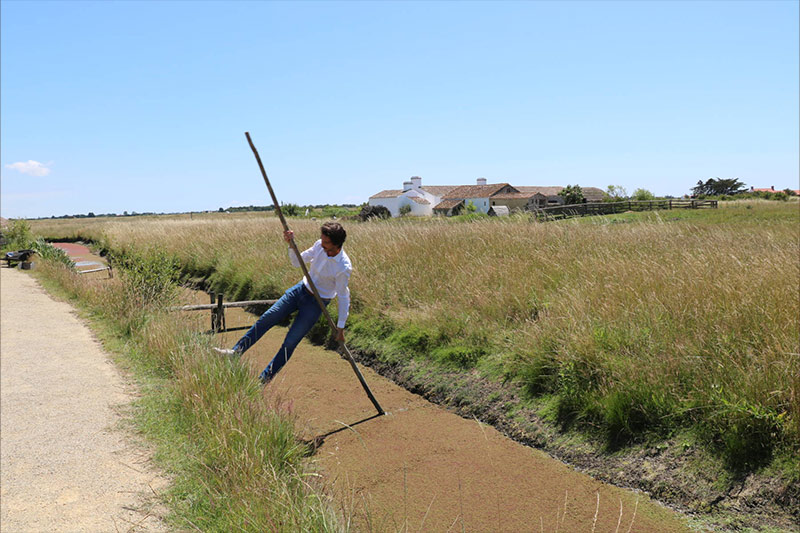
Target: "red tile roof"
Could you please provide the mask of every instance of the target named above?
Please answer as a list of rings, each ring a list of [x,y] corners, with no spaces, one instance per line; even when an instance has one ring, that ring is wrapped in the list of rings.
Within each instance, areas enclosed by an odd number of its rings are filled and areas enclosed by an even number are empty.
[[[416,197],[410,197],[411,200],[418,204],[423,205],[429,205],[430,203],[429,201],[424,198],[414,196]]]
[[[399,196],[405,191],[401,190],[384,190],[370,197],[371,198],[394,198]]]
[[[774,193],[781,192],[785,191],[785,189],[781,189],[763,188],[752,188],[750,192],[772,192]],[[800,195],[800,190],[793,190],[794,194]]]
[[[535,195],[530,193],[525,193],[519,192],[521,193],[509,193],[497,194],[490,197],[493,199],[507,200],[512,199],[528,199]]]
[[[565,188],[562,186],[517,186],[516,188],[522,193],[528,193],[532,195],[536,193],[542,194],[546,196],[553,196],[558,195],[559,192]]]
[[[419,188],[424,191],[428,192],[436,196],[443,196],[453,189],[458,186],[452,185],[450,186],[423,186]]]
[[[463,199],[453,198],[455,199],[446,199],[441,202],[434,207],[435,210],[444,210],[453,208],[463,203]]]
[[[495,194],[503,188],[509,185],[508,183],[502,183],[498,184],[458,186],[452,189],[452,190],[445,194],[443,198],[447,199],[488,198]]]

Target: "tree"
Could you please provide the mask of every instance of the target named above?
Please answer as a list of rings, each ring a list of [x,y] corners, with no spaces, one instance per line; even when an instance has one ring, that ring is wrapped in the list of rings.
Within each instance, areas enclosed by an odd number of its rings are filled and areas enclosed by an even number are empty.
[[[470,200],[466,206],[466,211],[468,215],[477,211],[477,208],[471,200]]]
[[[410,204],[406,204],[402,206],[399,209],[400,216],[405,216],[410,213],[412,209]]]
[[[281,204],[281,211],[284,216],[291,216],[289,217],[300,216],[301,208],[296,204],[288,203],[290,204]]]
[[[692,194],[696,196],[703,195],[711,196],[726,195],[734,195],[745,191],[746,185],[735,178],[722,179],[720,178],[710,178],[705,182],[699,180],[694,188],[692,188]]]
[[[87,215],[88,218],[92,218],[96,217],[96,216],[93,212],[89,212]]]
[[[654,194],[647,190],[642,188],[640,188],[635,190],[631,198],[637,201],[647,201],[654,200],[655,198]]]
[[[379,205],[373,206],[368,205],[364,205],[361,210],[358,216],[359,216],[360,220],[364,221],[375,218],[382,219],[387,219],[391,217],[389,209],[384,206]]]
[[[626,189],[619,185],[608,185],[606,193],[610,201],[619,201],[627,199],[628,195]]]
[[[579,204],[584,202],[585,198],[582,190],[580,186],[576,184],[575,186],[569,185],[562,190],[557,194],[563,198],[564,198],[564,203],[568,205]]]

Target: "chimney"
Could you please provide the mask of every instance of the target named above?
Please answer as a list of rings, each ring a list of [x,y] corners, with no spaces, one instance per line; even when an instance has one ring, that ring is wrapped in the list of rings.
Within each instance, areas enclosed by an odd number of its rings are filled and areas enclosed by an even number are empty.
[[[483,186],[487,184],[487,182],[486,178],[480,177],[482,178],[477,178],[477,185],[482,186]]]
[[[412,182],[410,181],[404,181],[403,184],[403,190],[404,192],[410,190],[412,187]]]
[[[418,176],[412,176],[411,179],[412,187],[415,188],[420,188],[421,184],[422,178]]]

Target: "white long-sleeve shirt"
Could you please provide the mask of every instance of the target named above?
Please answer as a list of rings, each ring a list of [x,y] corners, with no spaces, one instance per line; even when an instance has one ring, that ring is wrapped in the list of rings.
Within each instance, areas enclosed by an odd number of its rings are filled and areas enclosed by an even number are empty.
[[[304,262],[309,265],[308,270],[321,298],[330,299],[338,296],[338,316],[337,327],[344,328],[349,313],[350,297],[348,285],[352,270],[352,266],[349,258],[343,249],[335,256],[329,257],[321,245],[321,240],[317,240],[312,247],[302,252],[301,256]],[[293,250],[289,247],[289,258],[293,266],[299,269],[300,265]],[[306,288],[311,292],[310,284],[304,275],[303,282]]]

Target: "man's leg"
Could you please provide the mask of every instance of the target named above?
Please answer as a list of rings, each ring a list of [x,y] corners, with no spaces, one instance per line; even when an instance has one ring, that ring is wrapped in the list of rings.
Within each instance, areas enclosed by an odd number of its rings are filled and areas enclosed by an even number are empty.
[[[298,307],[300,293],[305,293],[302,282],[287,290],[282,297],[265,312],[261,316],[237,343],[233,348],[234,352],[243,353],[255,344],[269,329],[283,320]]]
[[[282,345],[273,359],[262,372],[260,376],[262,383],[270,381],[286,363],[292,355],[296,347],[302,339],[310,330],[318,320],[322,312],[318,304],[313,296],[309,294],[303,288],[303,293],[299,298],[298,313],[293,322],[286,336]]]

